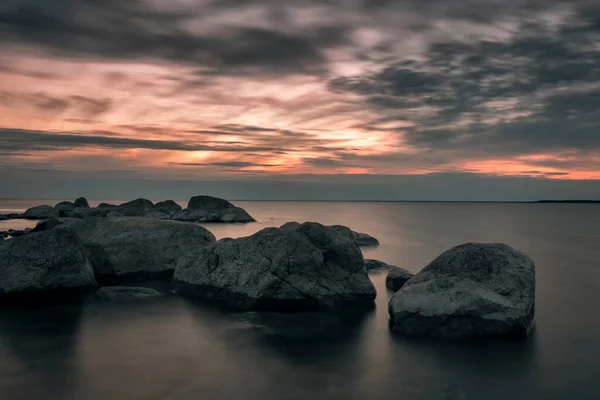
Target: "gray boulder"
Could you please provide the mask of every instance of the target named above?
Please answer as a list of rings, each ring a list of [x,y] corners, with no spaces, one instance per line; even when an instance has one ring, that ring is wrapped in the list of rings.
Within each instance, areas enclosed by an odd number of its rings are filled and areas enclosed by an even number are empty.
[[[112,204],[103,202],[98,205],[97,208],[107,208],[114,209],[119,207],[119,206]]]
[[[76,208],[88,208],[90,207],[88,202],[86,198],[84,197],[78,197],[74,202],[75,209]]]
[[[174,214],[182,211],[182,207],[178,204],[172,200],[168,200],[160,202],[159,202],[155,204],[155,207],[157,211],[168,215],[172,215]]]
[[[122,212],[124,216],[144,216],[149,213],[157,211],[152,202],[146,199],[140,198],[135,200],[124,203],[119,206],[120,211]]]
[[[170,219],[170,215],[161,212],[155,211],[154,212],[150,212],[145,215],[145,217],[161,219]]]
[[[533,261],[526,255],[504,244],[486,244],[468,243],[449,250],[441,255],[406,283],[390,300],[389,309],[393,330],[399,333],[410,335],[447,337],[513,335],[524,335],[530,330],[534,319],[535,293],[535,267]]]
[[[0,242],[0,296],[52,291],[77,292],[84,292],[92,290],[96,284],[91,266],[78,239],[71,230],[52,230],[31,234]]]
[[[183,257],[178,264],[174,278],[174,287],[181,293],[204,299],[217,301],[233,307],[242,309],[293,310],[308,310],[325,309],[347,304],[372,304],[377,293],[366,272],[363,258],[350,230],[342,231],[314,223],[306,223],[293,228],[287,225],[286,229],[267,228],[251,236],[237,239],[225,239]]]
[[[215,236],[200,225],[151,218],[131,217],[129,218],[103,218],[83,220],[70,226],[75,231],[82,243],[95,272],[98,281],[104,285],[138,281],[150,279],[170,279],[179,259],[184,255],[215,242]]]
[[[389,271],[386,277],[386,287],[391,290],[397,291],[408,281],[415,275],[406,270],[401,268],[396,267]]]
[[[354,236],[358,245],[361,246],[374,246],[379,245],[379,241],[375,238],[372,236],[365,233],[353,232]]]
[[[95,292],[94,297],[95,300],[104,301],[124,301],[152,297],[162,296],[163,294],[153,289],[144,287],[115,286],[109,286],[100,288]]]
[[[59,211],[53,207],[48,205],[42,205],[40,206],[32,207],[25,211],[24,218],[29,219],[46,219],[55,217],[59,217]]]

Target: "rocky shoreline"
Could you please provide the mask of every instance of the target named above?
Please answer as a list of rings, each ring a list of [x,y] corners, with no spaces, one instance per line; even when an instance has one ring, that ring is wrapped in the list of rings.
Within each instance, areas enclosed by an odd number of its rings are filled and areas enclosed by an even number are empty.
[[[3,218],[21,217],[42,219],[34,229],[20,231],[10,230],[0,242],[0,302],[7,305],[20,300],[63,300],[124,301],[159,297],[160,293],[150,288],[128,286],[150,280],[163,282],[173,288],[174,293],[233,309],[282,312],[313,311],[336,312],[341,309],[372,307],[377,294],[368,273],[387,272],[386,285],[394,294],[389,303],[390,325],[393,333],[414,336],[453,337],[526,335],[534,323],[535,297],[535,266],[530,258],[506,245],[468,243],[448,250],[415,275],[406,270],[376,260],[364,259],[360,246],[377,245],[377,239],[342,226],[327,226],[314,222],[290,222],[278,227],[266,228],[248,237],[216,240],[213,234],[197,222],[250,222],[255,220],[245,211],[224,200],[208,196],[194,196],[185,210],[173,201],[154,203],[142,198],[118,205],[102,204],[92,209],[84,198],[49,206],[32,207],[23,214],[11,214]]]

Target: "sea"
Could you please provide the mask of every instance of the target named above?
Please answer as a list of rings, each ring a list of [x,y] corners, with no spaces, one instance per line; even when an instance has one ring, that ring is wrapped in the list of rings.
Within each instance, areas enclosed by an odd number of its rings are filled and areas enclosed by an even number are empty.
[[[87,303],[79,306],[43,306],[25,309],[0,308],[0,399],[71,399],[84,400],[127,399],[162,400],[204,399],[364,399],[585,400],[600,399],[600,204],[343,202],[309,202],[235,201],[259,221],[251,224],[205,224],[218,238],[246,236],[266,227],[279,226],[288,221],[316,221],[325,224],[341,224],[379,238],[380,246],[362,249],[365,256],[417,272],[445,250],[465,242],[504,242],[528,254],[536,263],[536,324],[528,337],[517,339],[434,340],[399,337],[389,330],[387,304],[393,294],[385,288],[385,273],[372,273],[371,278],[378,292],[375,308],[355,315],[336,315],[313,313],[289,314],[223,311],[173,295],[162,298],[116,304]],[[4,200],[0,200],[0,213],[21,211],[36,204],[55,204],[58,200]],[[0,230],[33,226],[35,221],[0,221]]]

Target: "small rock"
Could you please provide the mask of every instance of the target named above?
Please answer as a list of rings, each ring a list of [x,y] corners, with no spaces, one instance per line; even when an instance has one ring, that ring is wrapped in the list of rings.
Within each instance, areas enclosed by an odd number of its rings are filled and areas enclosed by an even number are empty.
[[[74,202],[75,209],[76,208],[90,208],[89,204],[86,198],[84,197],[78,197]]]
[[[374,246],[379,245],[379,241],[375,238],[372,236],[365,233],[353,232],[354,236],[358,245],[361,246]]]
[[[118,207],[121,209],[124,216],[144,216],[151,212],[156,212],[156,209],[151,201],[142,198],[137,199],[122,204]]]
[[[386,277],[386,287],[391,290],[397,291],[407,282],[415,275],[404,269],[396,267],[388,272],[388,274]]]
[[[172,215],[174,214],[182,211],[182,207],[178,204],[172,200],[168,200],[160,202],[159,202],[155,204],[155,207],[157,211],[168,215]]]
[[[365,266],[368,272],[369,271],[380,271],[389,270],[397,268],[397,267],[390,265],[381,261],[370,259],[365,259]]]
[[[69,211],[73,211],[75,208],[75,204],[72,202],[66,201],[62,201],[64,202],[60,202],[55,205],[55,209],[59,211],[59,213],[67,212]]]

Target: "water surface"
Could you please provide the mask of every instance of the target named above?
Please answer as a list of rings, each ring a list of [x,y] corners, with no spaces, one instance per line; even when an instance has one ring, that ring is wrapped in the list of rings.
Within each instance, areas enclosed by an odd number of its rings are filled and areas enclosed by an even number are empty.
[[[0,310],[0,399],[235,399],[317,399],[596,399],[600,390],[600,323],[596,317],[597,296],[600,290],[600,204],[416,203],[246,202],[237,202],[259,221],[248,225],[206,224],[218,238],[246,236],[268,226],[278,226],[290,220],[342,224],[378,237],[381,246],[364,250],[365,257],[375,258],[416,272],[444,250],[467,241],[504,242],[529,254],[536,263],[537,287],[536,326],[526,340],[489,340],[447,341],[417,340],[393,336],[388,329],[387,303],[391,294],[384,287],[385,275],[371,275],[378,291],[375,310],[359,315],[286,315],[251,313],[226,313],[174,296],[125,304],[44,307],[36,310]],[[8,221],[0,229],[14,227],[15,222],[28,226],[36,222]],[[11,202],[16,212],[28,207]],[[10,206],[0,200],[0,213]]]

